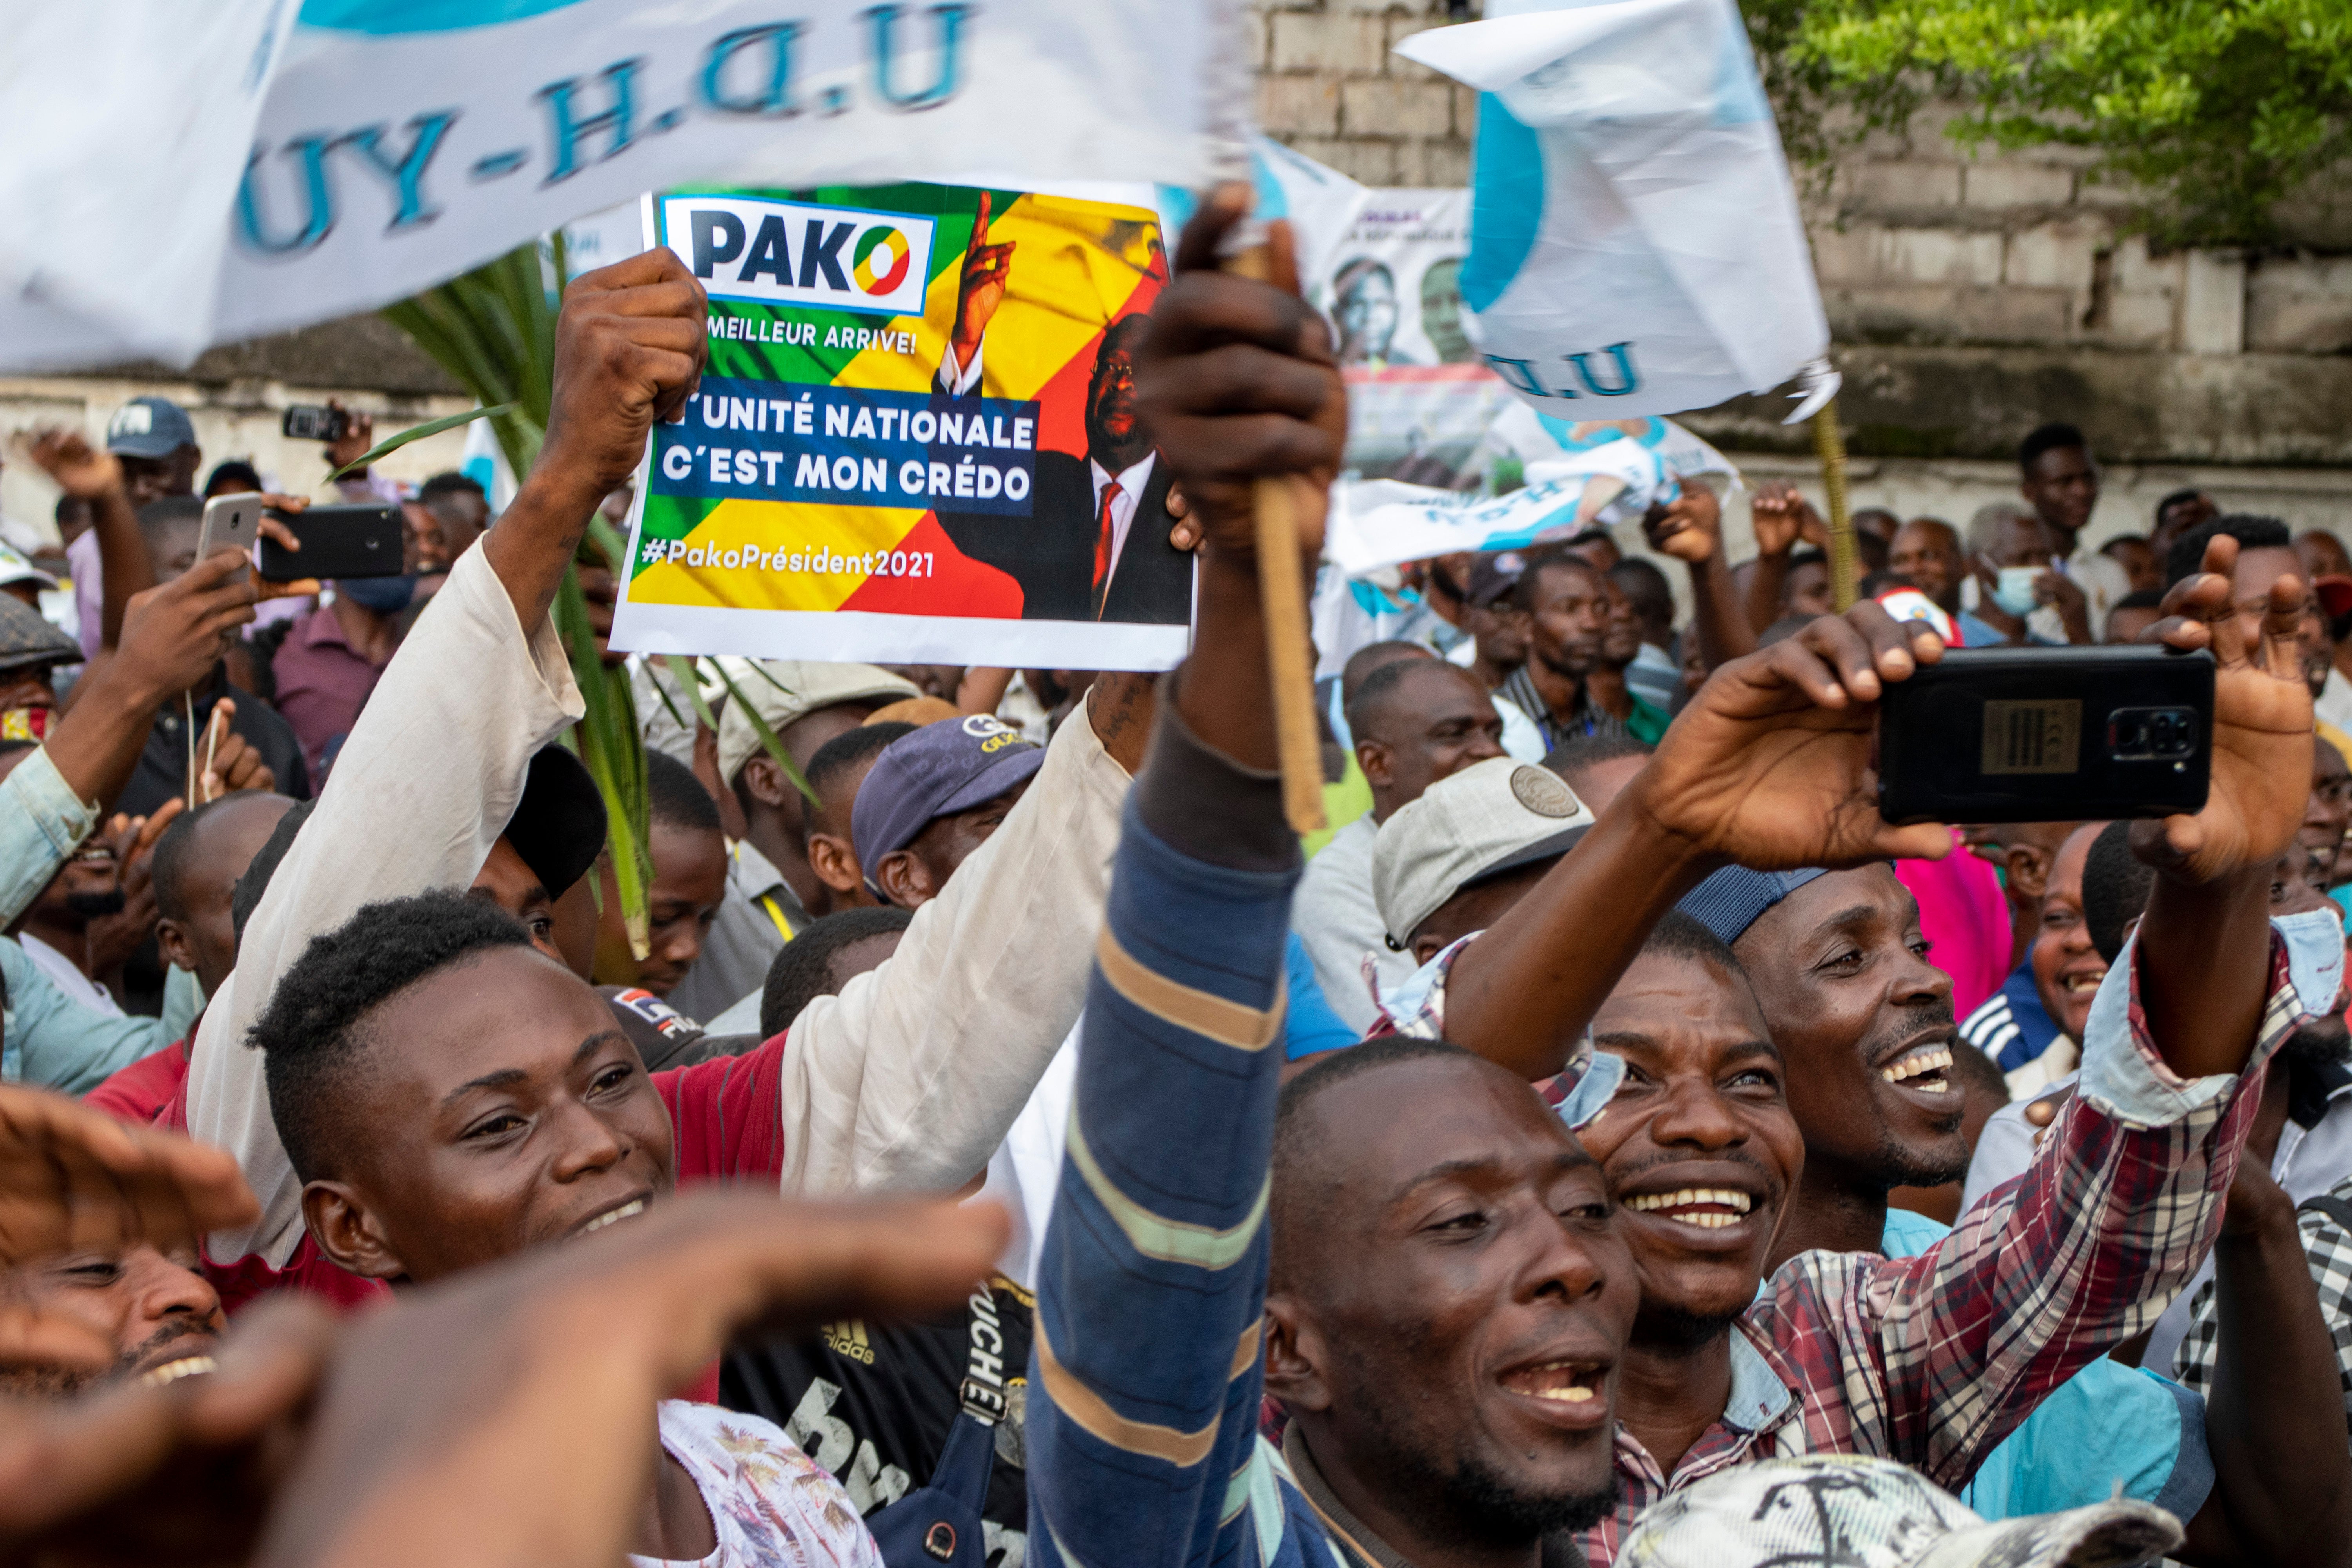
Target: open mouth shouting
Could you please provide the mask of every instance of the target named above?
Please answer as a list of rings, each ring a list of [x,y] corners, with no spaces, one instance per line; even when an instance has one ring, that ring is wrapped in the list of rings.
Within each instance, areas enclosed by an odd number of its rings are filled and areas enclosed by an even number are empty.
[[[1607,1382],[1612,1363],[1605,1360],[1584,1357],[1550,1356],[1505,1370],[1496,1380],[1498,1385],[1518,1406],[1547,1426],[1585,1432],[1601,1426],[1610,1417]]]
[[[1678,1224],[1699,1229],[1720,1229],[1741,1224],[1754,1205],[1749,1194],[1728,1188],[1710,1187],[1686,1187],[1669,1192],[1632,1194],[1623,1199],[1623,1206],[1639,1213],[1654,1214]]]

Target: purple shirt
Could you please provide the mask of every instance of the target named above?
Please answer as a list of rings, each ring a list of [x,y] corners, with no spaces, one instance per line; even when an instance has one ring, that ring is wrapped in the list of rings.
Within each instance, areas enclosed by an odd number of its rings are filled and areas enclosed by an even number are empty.
[[[351,646],[332,608],[323,604],[297,619],[275,655],[276,707],[294,730],[313,778],[317,778],[325,749],[336,737],[348,734],[384,668],[371,661]]]
[[[95,658],[101,645],[103,591],[97,530],[93,527],[85,530],[66,549],[79,620],[78,636],[85,658]]]

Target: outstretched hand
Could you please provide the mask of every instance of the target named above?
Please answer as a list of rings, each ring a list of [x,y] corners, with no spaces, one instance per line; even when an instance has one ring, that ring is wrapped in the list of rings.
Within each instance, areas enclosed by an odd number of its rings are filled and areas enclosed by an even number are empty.
[[[104,1112],[45,1090],[0,1085],[0,1267],[67,1250],[117,1249],[141,1241],[163,1248],[191,1243],[207,1231],[244,1224],[257,1216],[258,1207],[232,1154],[175,1135],[127,1124]]]
[[[1939,858],[1950,847],[1949,828],[1934,823],[1895,827],[1879,816],[1874,759],[1878,706],[1886,686],[1942,658],[1943,642],[1921,623],[1897,624],[1874,602],[1863,602],[1841,616],[1820,616],[1791,638],[1718,668],[1668,731],[1649,767],[1626,792],[1631,805],[1702,858],[1766,868],[1849,866],[1894,858]]]
[[[1720,501],[1710,488],[1695,480],[1685,481],[1676,499],[1669,504],[1653,507],[1642,521],[1645,536],[1651,547],[1670,557],[1696,565],[1707,561],[1721,550]]]
[[[595,1237],[467,1275],[362,1321],[347,1333],[326,1384],[310,1447],[286,1487],[257,1561],[265,1564],[436,1562],[457,1568],[518,1562],[614,1563],[626,1551],[655,1451],[654,1404],[707,1366],[733,1332],[754,1325],[803,1331],[840,1317],[929,1313],[962,1299],[983,1276],[1005,1233],[1002,1211],[936,1202],[797,1205],[744,1193],[667,1197],[649,1214]]]
[[[2208,649],[2216,659],[2210,790],[2202,811],[2133,825],[2134,851],[2168,879],[2197,885],[2270,868],[2295,836],[2307,803],[2313,744],[2314,702],[2301,669],[2297,636],[2306,586],[2292,574],[2276,580],[2258,621],[2242,617],[2232,601],[2232,577],[2240,548],[2238,541],[2223,535],[2208,542],[2200,574],[2176,584],[2165,596],[2162,617],[2139,638],[2183,650]]]

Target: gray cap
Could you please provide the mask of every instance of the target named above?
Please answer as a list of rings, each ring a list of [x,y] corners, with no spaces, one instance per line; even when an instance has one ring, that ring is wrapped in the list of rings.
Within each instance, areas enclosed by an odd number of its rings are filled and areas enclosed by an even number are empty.
[[[0,671],[15,671],[82,661],[84,655],[78,642],[13,595],[0,594]]]
[[[145,396],[131,399],[117,410],[108,424],[105,445],[110,453],[152,459],[163,458],[182,447],[196,445],[193,424],[185,411],[174,403],[162,397]]]
[[[825,707],[856,700],[889,702],[921,694],[912,682],[871,664],[728,658],[722,661],[735,695],[753,708],[772,732],[780,735],[788,726]],[[756,730],[740,705],[722,687],[714,700],[727,699],[719,718],[717,749],[720,776],[730,787],[748,760],[765,753]]]
[[[1401,947],[1408,945],[1416,928],[1464,887],[1490,876],[1558,856],[1572,846],[1597,818],[1562,779],[1546,769],[1503,757],[1488,759],[1432,784],[1421,797],[1401,808],[1380,828],[1374,841],[1372,879],[1375,901],[1390,939]]]
[[[1821,1454],[1802,1458],[1768,1459],[1727,1469],[1663,1499],[1642,1515],[1619,1549],[1616,1561],[1646,1568],[2120,1568],[2159,1559],[2180,1544],[2184,1534],[2175,1516],[2151,1504],[2126,1499],[2063,1511],[1987,1521],[1910,1468],[1891,1460],[1857,1455]]]

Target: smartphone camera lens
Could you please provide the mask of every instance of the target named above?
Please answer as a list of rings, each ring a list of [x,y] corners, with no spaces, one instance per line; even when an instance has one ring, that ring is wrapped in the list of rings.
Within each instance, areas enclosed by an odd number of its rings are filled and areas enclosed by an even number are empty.
[[[2192,710],[2179,709],[2143,709],[2115,711],[2110,720],[2110,752],[2116,759],[2131,761],[2172,761],[2193,756],[2197,746],[2197,721]]]

